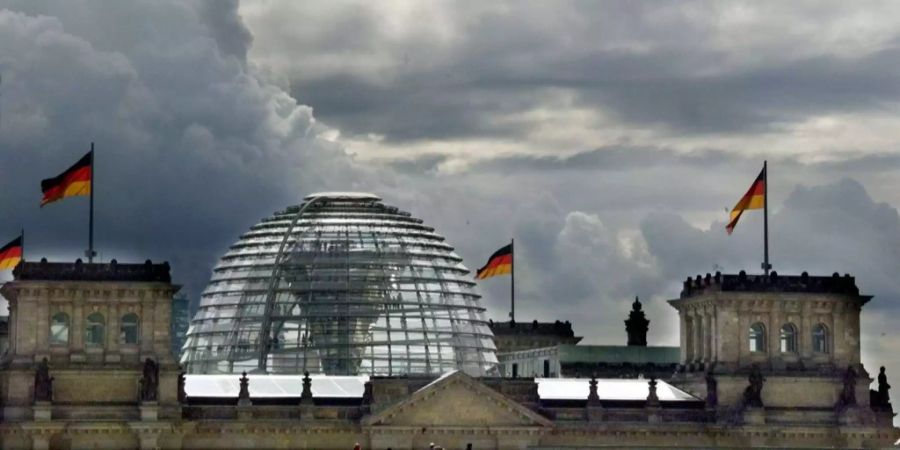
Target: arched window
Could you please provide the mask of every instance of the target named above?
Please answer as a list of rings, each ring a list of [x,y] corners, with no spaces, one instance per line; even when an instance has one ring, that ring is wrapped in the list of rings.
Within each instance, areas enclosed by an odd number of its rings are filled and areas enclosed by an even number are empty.
[[[751,352],[766,352],[765,326],[761,323],[755,323],[750,327],[749,334],[749,348]]]
[[[121,344],[137,344],[139,339],[139,333],[140,325],[138,316],[133,313],[128,313],[122,317],[121,324],[120,335],[119,339]]]
[[[827,327],[823,324],[820,323],[815,326],[813,330],[812,335],[813,351],[819,353],[829,353],[829,341],[828,337],[829,335]]]
[[[797,353],[797,333],[796,328],[793,324],[789,323],[782,326],[780,338],[780,350],[784,353]]]
[[[92,346],[101,346],[104,344],[105,326],[105,321],[102,314],[96,312],[89,315],[86,320],[85,339],[86,344]]]
[[[66,345],[69,341],[69,317],[66,313],[58,312],[52,316],[50,327],[50,343],[56,345]]]

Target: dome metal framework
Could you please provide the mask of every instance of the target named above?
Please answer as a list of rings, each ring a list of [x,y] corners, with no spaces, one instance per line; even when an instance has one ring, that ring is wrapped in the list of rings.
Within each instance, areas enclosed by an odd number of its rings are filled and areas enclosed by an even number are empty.
[[[332,375],[370,375],[439,374],[456,369],[474,376],[495,375],[497,367],[494,341],[468,269],[443,237],[408,213],[382,203],[378,196],[361,193],[321,193],[308,196],[303,204],[280,211],[248,230],[217,263],[188,332],[181,360],[188,373],[239,373],[243,371],[277,373],[322,373]]]

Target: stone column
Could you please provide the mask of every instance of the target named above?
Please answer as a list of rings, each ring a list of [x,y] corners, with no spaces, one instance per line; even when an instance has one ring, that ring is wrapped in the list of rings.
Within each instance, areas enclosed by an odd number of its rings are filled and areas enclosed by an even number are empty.
[[[832,314],[833,327],[832,346],[833,362],[840,368],[846,368],[849,362],[847,347],[847,342],[845,334],[845,323],[844,304],[841,302],[837,302],[833,305]]]
[[[17,333],[14,335],[9,335],[16,344],[17,354],[26,355],[30,358],[35,352],[36,348],[36,322],[37,310],[35,301],[26,300],[22,301],[18,301],[17,313],[14,319],[18,322]]]
[[[855,302],[848,304],[845,310],[846,331],[848,343],[848,352],[849,364],[859,364],[861,359],[860,328],[860,320],[861,308]]]
[[[118,302],[111,302],[108,308],[108,330],[106,338],[106,344],[105,361],[111,363],[117,363],[121,362],[121,355],[119,352],[119,343],[121,328],[121,323],[122,305]]]
[[[142,299],[140,304],[141,308],[140,348],[142,361],[146,354],[153,353],[154,333],[154,320],[155,306],[152,299]]]
[[[812,343],[812,330],[815,325],[812,315],[812,307],[810,302],[803,302],[801,308],[801,319],[798,325],[798,338],[799,352],[801,359],[805,360],[811,358],[813,352]]]
[[[699,352],[697,352],[697,360],[702,364],[709,360],[708,356],[709,352],[709,320],[706,316],[706,311],[701,307],[697,312],[700,317],[700,341]]]
[[[702,342],[703,324],[699,313],[697,309],[692,309],[692,321],[694,325],[693,330],[693,362],[701,362],[703,357],[702,350]]]
[[[76,301],[73,308],[73,313],[71,319],[70,328],[72,340],[71,346],[72,350],[79,352],[84,350],[84,338],[85,322],[84,305],[82,301]]]
[[[679,311],[679,315],[680,327],[679,331],[680,337],[680,342],[681,364],[684,365],[688,363],[689,354],[688,343],[688,334],[687,325],[686,312],[682,310],[683,311]]]
[[[702,319],[703,327],[702,325],[703,345],[703,362],[707,364],[711,362],[712,358],[712,342],[713,338],[712,329],[712,319],[707,306],[702,311]]]
[[[8,324],[9,340],[8,338],[9,346],[8,353],[11,355],[17,355],[17,347],[16,343],[17,329],[18,314],[16,306],[18,301],[12,301],[8,303],[9,318]]]
[[[70,335],[71,339],[69,347],[70,351],[69,357],[71,362],[83,362],[86,360],[84,340],[85,324],[84,297],[75,297],[72,309],[72,314],[70,318]]]
[[[781,322],[777,302],[771,301],[769,303],[769,324],[767,332],[767,354],[772,361],[780,356],[780,338]]]
[[[749,357],[750,353],[749,346],[749,335],[750,319],[747,315],[748,313],[739,309],[738,312],[738,335],[737,356],[738,366],[744,366],[749,364]]]
[[[170,355],[169,337],[171,318],[171,298],[166,299],[164,291],[162,293],[156,292],[152,293],[152,297],[154,302],[153,331],[152,329],[154,353],[160,355],[160,359],[169,359],[167,355]]]
[[[108,332],[106,338],[106,347],[109,352],[118,352],[119,344],[119,337],[121,329],[120,321],[121,317],[120,310],[120,304],[117,302],[113,302],[108,309],[108,317],[107,321],[108,325]]]
[[[718,361],[719,357],[719,317],[717,313],[715,305],[710,306],[709,317],[709,332],[712,337],[709,343],[709,359],[712,363]]]
[[[50,307],[48,299],[43,298],[41,299],[35,299],[37,302],[36,333],[37,343],[37,351],[44,353],[49,352],[49,325]]]

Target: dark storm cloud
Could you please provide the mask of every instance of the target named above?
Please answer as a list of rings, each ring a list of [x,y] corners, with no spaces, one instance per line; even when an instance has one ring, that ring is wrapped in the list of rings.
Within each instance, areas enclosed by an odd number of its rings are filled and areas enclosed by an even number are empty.
[[[200,0],[200,16],[207,24],[218,45],[219,51],[226,55],[232,55],[242,61],[246,61],[248,52],[254,38],[242,21],[238,12],[239,0]]]
[[[747,160],[737,155],[717,150],[702,150],[685,153],[680,153],[671,149],[648,147],[618,146],[608,146],[588,151],[579,152],[566,156],[541,156],[519,155],[491,158],[474,166],[473,170],[484,171],[525,171],[529,170],[538,171],[554,170],[561,171],[598,171],[633,170],[664,166],[669,167],[675,166],[690,167],[700,170],[713,168],[724,165],[732,165]]]
[[[760,164],[761,158],[756,155],[744,155],[723,150],[709,149],[684,152],[673,148],[642,146],[612,145],[562,156],[521,154],[486,156],[467,166],[459,168],[458,172],[479,174],[502,173],[602,172],[617,171],[645,171],[656,168],[667,168],[680,173],[684,171],[701,172],[705,171],[734,172],[735,176],[741,176],[739,171]],[[862,175],[882,172],[895,172],[900,165],[900,153],[882,153],[862,154],[848,153],[841,159],[830,161],[802,161],[790,156],[769,158],[769,163],[783,173],[827,174],[831,177],[841,177],[849,173]],[[416,153],[397,157],[372,159],[372,163],[403,174],[435,173],[452,158],[448,155],[437,153]]]
[[[387,33],[385,15],[377,8],[348,8],[333,22],[325,19],[302,37],[320,39],[349,58],[382,58],[377,69],[366,70],[366,66],[311,67],[300,63],[293,78],[292,93],[299,99],[315,106],[320,117],[350,135],[380,134],[389,142],[525,135],[534,123],[499,121],[495,118],[535,108],[552,108],[562,95],[571,95],[575,106],[607,112],[632,125],[660,126],[672,132],[698,134],[775,131],[813,115],[843,112],[892,111],[899,94],[897,34],[883,46],[863,47],[851,56],[801,48],[817,48],[816,36],[801,36],[784,42],[785,48],[732,48],[715,44],[728,38],[749,40],[765,30],[714,30],[718,8],[696,4],[651,8],[645,3],[564,2],[555,4],[551,12],[532,4],[490,10],[446,16],[446,23],[457,26],[460,35],[448,43],[439,39],[398,40]],[[296,42],[298,54],[312,56],[326,50]],[[781,14],[814,21],[800,5],[795,12],[788,7]],[[293,43],[290,33],[275,26],[263,31]],[[738,64],[733,61],[760,59],[758,64]]]
[[[603,80],[605,63],[601,60],[593,67],[577,68],[587,74],[598,73],[594,79],[585,78],[583,83],[573,83],[567,87],[581,91],[580,102],[595,107],[610,107],[629,122],[663,124],[678,132],[699,133],[759,132],[777,129],[815,114],[881,111],[892,109],[891,103],[900,97],[900,78],[890,75],[898,70],[898,49],[891,48],[851,58],[819,56],[736,73],[704,76],[663,76],[659,77]],[[647,58],[665,58],[667,55],[641,55]]]
[[[336,125],[350,135],[381,134],[389,142],[447,139],[475,136],[486,137],[498,137],[518,134],[525,130],[522,125],[490,123],[490,119],[499,115],[519,112],[540,103],[544,97],[541,93],[516,88],[482,84],[476,80],[466,80],[461,84],[437,73],[406,77],[384,87],[350,75],[341,75],[321,80],[293,81],[291,92],[301,103],[315,105],[316,116],[325,122]]]
[[[208,7],[199,12],[191,2],[129,2],[126,9],[104,3],[28,3],[28,13],[0,8],[0,72],[3,78],[0,164],[4,188],[0,190],[3,236],[13,236],[22,225],[28,232],[28,256],[74,260],[86,248],[87,199],[71,199],[39,209],[39,180],[58,173],[88,151],[90,141],[96,141],[96,246],[104,260],[117,257],[120,261],[170,260],[176,280],[187,285],[186,291],[195,302],[215,259],[253,223],[277,209],[296,203],[311,190],[349,188],[368,179],[336,145],[320,137],[325,129],[316,123],[309,108],[299,104],[282,90],[259,79],[244,65],[238,41],[223,50],[219,46],[221,34],[209,28]],[[216,16],[214,25],[234,29],[240,22],[239,17]],[[151,26],[119,28],[141,16],[159,20]],[[88,23],[97,27],[81,34]]]

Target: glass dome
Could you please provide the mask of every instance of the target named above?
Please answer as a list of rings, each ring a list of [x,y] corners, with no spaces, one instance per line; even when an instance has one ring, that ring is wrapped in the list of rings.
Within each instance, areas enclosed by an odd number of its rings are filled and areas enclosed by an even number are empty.
[[[452,247],[430,227],[408,213],[382,203],[376,195],[359,193],[321,193],[308,196],[302,205],[290,207],[252,227],[218,262],[188,331],[181,361],[188,373],[239,373],[243,371],[294,374],[306,372],[334,375],[373,375],[438,374],[457,369],[474,376],[495,375],[497,364],[494,341],[470,273]]]

